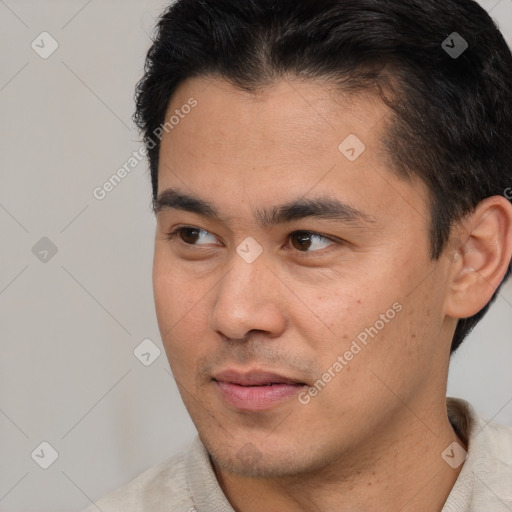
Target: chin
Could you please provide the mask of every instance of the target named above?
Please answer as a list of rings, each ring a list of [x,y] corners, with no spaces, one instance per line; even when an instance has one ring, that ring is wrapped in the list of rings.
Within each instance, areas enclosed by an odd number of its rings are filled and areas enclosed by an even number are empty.
[[[232,442],[221,445],[217,442],[210,443],[203,441],[214,462],[221,470],[241,476],[255,478],[276,478],[292,476],[313,470],[314,462],[303,457],[300,449],[295,449],[291,447],[284,447],[272,450],[272,446],[268,443],[261,449],[250,441],[240,441],[236,443]]]

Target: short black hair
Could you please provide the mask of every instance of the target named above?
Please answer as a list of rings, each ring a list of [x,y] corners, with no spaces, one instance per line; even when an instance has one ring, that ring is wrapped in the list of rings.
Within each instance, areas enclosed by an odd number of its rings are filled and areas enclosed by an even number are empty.
[[[347,92],[375,89],[394,113],[383,140],[395,171],[404,178],[417,175],[429,189],[431,259],[439,259],[446,248],[453,224],[475,209],[484,198],[505,193],[512,183],[512,54],[499,29],[486,11],[473,0],[179,0],[167,7],[159,19],[153,43],[147,54],[143,78],[137,84],[135,122],[143,134],[148,151],[154,204],[157,197],[160,138],[155,142],[154,135],[163,122],[171,97],[179,84],[191,77],[220,78],[245,91],[254,92],[287,76],[328,80]],[[486,312],[511,272],[510,264],[505,277],[487,305],[472,317],[458,320],[451,347],[452,354]]]

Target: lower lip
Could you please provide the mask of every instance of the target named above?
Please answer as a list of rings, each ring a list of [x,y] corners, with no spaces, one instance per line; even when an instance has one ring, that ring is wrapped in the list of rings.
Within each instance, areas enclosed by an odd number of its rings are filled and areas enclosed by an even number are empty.
[[[241,410],[252,411],[259,411],[271,408],[279,404],[285,400],[298,395],[304,386],[300,384],[293,385],[291,384],[274,384],[270,386],[243,386],[227,382],[219,381],[215,381],[215,383],[225,401],[236,408]]]

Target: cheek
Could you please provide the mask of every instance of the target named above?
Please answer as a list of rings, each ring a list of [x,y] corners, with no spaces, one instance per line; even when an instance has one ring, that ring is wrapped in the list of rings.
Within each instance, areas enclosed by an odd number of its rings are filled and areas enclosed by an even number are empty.
[[[168,258],[163,250],[156,250],[153,265],[153,288],[156,312],[158,317],[159,323],[166,324],[173,324],[185,315],[187,311],[193,308],[194,303],[198,302],[200,297],[196,297],[200,292],[200,287],[197,282],[192,283],[183,269],[181,269]]]
[[[344,292],[315,294],[315,312],[323,320],[308,324],[303,317],[299,320],[304,331],[309,333],[306,338],[311,340],[314,356],[322,370],[326,372],[337,362],[339,363],[331,372],[344,376],[336,381],[339,385],[362,380],[368,385],[368,368],[386,368],[386,373],[393,373],[397,359],[404,356],[404,350],[408,350],[407,343],[402,343],[409,337],[415,318],[408,309],[404,294],[396,280],[389,280],[389,275],[384,279],[376,275],[370,280],[354,282],[349,287],[345,281]],[[323,342],[318,343],[318,329],[328,334],[322,337]]]
[[[153,288],[155,307],[158,322],[163,341],[165,341],[165,335],[177,319],[179,302],[177,295],[177,285],[173,276],[166,272],[163,272],[161,268],[155,266],[153,273]]]
[[[207,291],[212,287],[197,281],[191,282],[186,273],[170,265],[155,258],[153,270],[153,286],[156,316],[163,344],[172,369],[181,372],[180,368],[191,368],[193,361],[201,351],[202,344],[206,338],[206,330],[208,326],[208,302],[210,298]]]
[[[411,294],[403,293],[395,299],[388,295],[389,303],[380,302],[376,308],[373,303],[371,317],[365,316],[358,333],[351,337],[361,349],[350,363],[350,371],[344,374],[352,385],[353,391],[361,393],[364,389],[368,395],[380,396],[383,401],[389,400],[393,401],[395,396],[404,401],[427,379],[430,372],[429,366],[435,359],[435,353],[438,348],[438,336],[441,323],[441,319],[436,318],[437,313],[427,293],[417,291]],[[430,282],[428,286],[435,284]]]
[[[373,325],[380,315],[392,306],[393,300],[376,292],[374,288],[368,287],[363,283],[353,283],[350,287],[346,282],[339,286],[342,290],[341,294],[337,289],[329,295],[323,293],[321,297],[316,297],[311,302],[313,310],[317,317],[315,325],[310,325],[311,332],[320,329],[328,332],[331,343],[336,350],[341,350],[367,328]]]

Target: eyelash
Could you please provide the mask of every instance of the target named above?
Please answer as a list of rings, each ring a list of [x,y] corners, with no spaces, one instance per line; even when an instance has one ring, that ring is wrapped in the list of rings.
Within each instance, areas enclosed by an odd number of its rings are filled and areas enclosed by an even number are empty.
[[[293,235],[304,234],[318,237],[336,244],[341,245],[344,241],[312,231],[302,230],[298,230],[288,234],[288,239]],[[170,232],[166,233],[166,238],[168,241],[172,241],[181,233],[188,230],[195,230],[210,234],[207,230],[193,226],[179,226]],[[314,251],[303,251],[295,250],[300,257],[305,257],[322,253],[332,250],[332,246],[327,247],[327,248]],[[178,241],[189,247],[195,247],[195,244],[189,244],[181,240]]]

